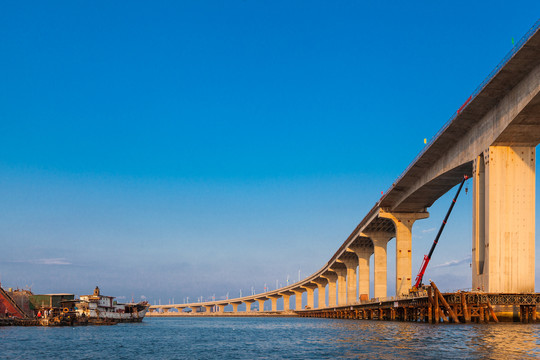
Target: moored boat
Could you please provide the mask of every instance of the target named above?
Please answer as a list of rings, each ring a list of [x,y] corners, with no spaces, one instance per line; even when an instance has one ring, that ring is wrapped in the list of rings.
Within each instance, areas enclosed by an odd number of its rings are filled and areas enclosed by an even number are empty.
[[[92,295],[81,295],[79,300],[73,301],[73,307],[78,319],[87,319],[89,323],[102,324],[126,322],[141,322],[143,319],[150,305],[146,301],[135,303],[117,304],[114,297],[101,295],[98,287],[96,287]],[[65,310],[72,311],[68,306]]]

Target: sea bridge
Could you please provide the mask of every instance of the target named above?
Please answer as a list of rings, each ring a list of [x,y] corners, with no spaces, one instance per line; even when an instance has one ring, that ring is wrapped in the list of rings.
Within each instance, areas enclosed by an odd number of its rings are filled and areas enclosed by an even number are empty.
[[[277,312],[277,299],[283,299],[283,314],[294,312],[318,316],[329,311],[367,315],[354,305],[395,301],[387,297],[387,244],[394,237],[396,246],[396,299],[407,302],[412,298],[409,292],[413,280],[411,252],[412,246],[412,231],[414,223],[429,216],[427,209],[439,198],[460,182],[465,175],[473,179],[472,288],[488,294],[513,294],[521,299],[519,294],[534,294],[535,279],[535,151],[540,139],[540,19],[490,74],[417,156],[360,222],[326,264],[305,279],[273,291],[231,299],[183,304],[155,305],[150,307],[150,312],[166,312],[174,308],[181,312],[188,307],[194,310],[204,309],[208,312],[224,313],[226,306],[231,305],[233,314],[239,313],[239,304],[245,304],[245,313],[249,313],[253,303],[258,303],[259,312]],[[536,295],[520,306],[526,306],[535,319],[538,299]],[[302,312],[302,296],[306,292],[307,307]],[[370,293],[370,280],[374,283],[374,294]],[[373,267],[374,278],[370,279],[370,267]],[[272,308],[264,308],[269,299]],[[319,300],[315,305],[315,291]]]

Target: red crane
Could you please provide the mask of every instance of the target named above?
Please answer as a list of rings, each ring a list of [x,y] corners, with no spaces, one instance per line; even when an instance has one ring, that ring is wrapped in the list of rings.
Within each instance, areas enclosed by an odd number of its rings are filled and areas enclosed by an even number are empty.
[[[469,176],[465,175],[460,185],[454,198],[453,199],[449,209],[443,221],[434,241],[428,255],[425,255],[419,272],[415,280],[415,284],[411,290],[413,292],[418,290],[422,284],[422,280],[426,269],[429,262],[432,256],[434,250],[437,244],[441,234],[446,224],[450,214],[452,211],[461,190],[465,182]]]

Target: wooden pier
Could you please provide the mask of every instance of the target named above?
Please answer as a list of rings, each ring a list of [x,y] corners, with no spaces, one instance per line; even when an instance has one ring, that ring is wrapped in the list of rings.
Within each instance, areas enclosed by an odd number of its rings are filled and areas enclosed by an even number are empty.
[[[432,281],[430,286],[410,297],[381,301],[367,301],[346,306],[318,309],[309,309],[297,311],[298,316],[307,317],[382,320],[435,323],[486,323],[504,321],[520,321],[524,323],[537,323],[537,307],[540,303],[540,293],[524,294],[501,294],[478,292],[467,292],[441,293]]]

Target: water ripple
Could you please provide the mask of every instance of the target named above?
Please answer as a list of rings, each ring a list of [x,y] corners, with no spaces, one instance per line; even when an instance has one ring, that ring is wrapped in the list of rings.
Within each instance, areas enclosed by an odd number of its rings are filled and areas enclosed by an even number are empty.
[[[34,327],[0,327],[1,359],[83,359],[113,357],[119,359],[360,359],[390,359],[403,358],[426,359],[524,359],[540,357],[540,325],[505,324],[489,325],[436,325],[412,323],[296,318],[146,318],[142,324],[124,324],[113,326],[46,328]]]

